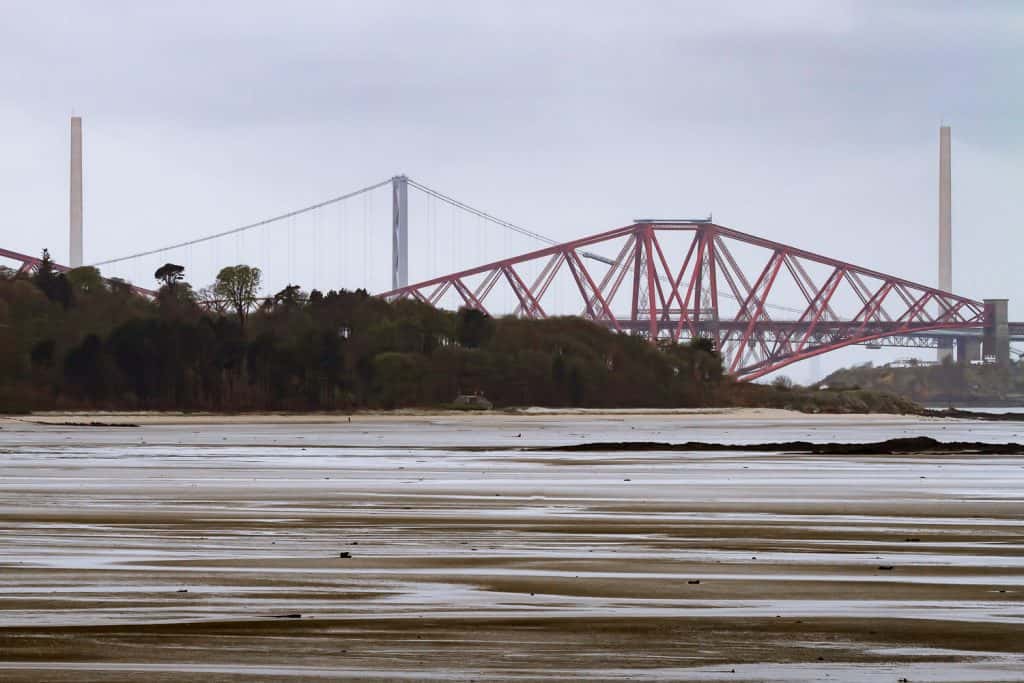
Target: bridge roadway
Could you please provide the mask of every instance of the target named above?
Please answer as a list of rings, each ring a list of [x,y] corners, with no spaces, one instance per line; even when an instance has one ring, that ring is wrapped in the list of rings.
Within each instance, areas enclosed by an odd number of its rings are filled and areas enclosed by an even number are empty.
[[[923,339],[946,339],[963,337],[980,338],[984,337],[984,328],[980,326],[962,327],[951,325],[943,329],[931,328],[927,330],[908,333],[902,330],[905,325],[894,322],[874,322],[864,326],[861,322],[831,321],[820,321],[816,323],[795,321],[768,320],[755,323],[755,333],[769,333],[773,339],[777,332],[785,333],[787,339],[800,340],[810,329],[812,338],[831,336],[836,337],[858,332],[881,339],[888,337],[913,337]],[[726,340],[744,332],[750,323],[746,321],[722,320],[718,322],[703,320],[697,324],[701,334],[711,337],[716,330],[721,333],[720,338]],[[617,321],[623,331],[647,332],[649,324],[647,319],[632,320],[620,317]],[[1009,337],[1011,341],[1024,341],[1024,322],[1009,322]],[[672,331],[679,323],[674,320],[663,320],[658,322],[659,332]]]
[[[918,323],[919,329],[908,329],[905,323],[890,321],[856,322],[821,320],[816,322],[796,321],[763,320],[754,323],[751,345],[761,345],[762,355],[752,362],[740,363],[738,373],[745,375],[760,373],[782,358],[808,357],[850,345],[850,338],[858,338],[857,345],[874,344],[899,347],[936,347],[942,341],[964,344],[959,350],[960,357],[981,360],[981,348],[986,330],[981,326],[950,323],[924,329],[925,323]],[[717,340],[718,347],[726,353],[744,337],[751,322],[730,320],[715,321],[704,319],[694,325],[699,335]],[[617,318],[619,329],[637,334],[648,334],[650,327],[648,319]],[[657,322],[659,336],[670,338],[679,324],[678,320],[665,319]],[[1024,341],[1024,322],[1008,323],[1010,341]]]
[[[983,337],[984,332],[982,327],[975,327],[955,330],[936,330],[929,332],[917,333],[911,336],[926,338],[946,339],[960,337],[975,337],[979,338]],[[1011,341],[1024,341],[1024,322],[1011,322],[1008,324],[1009,332],[1009,337]]]

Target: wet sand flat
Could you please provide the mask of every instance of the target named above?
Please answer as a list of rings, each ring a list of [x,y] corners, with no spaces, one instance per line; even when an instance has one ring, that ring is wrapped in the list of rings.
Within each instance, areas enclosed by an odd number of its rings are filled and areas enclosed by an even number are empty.
[[[902,436],[993,442],[1021,440],[1016,425],[902,417],[811,416],[751,411],[684,413],[352,416],[215,420],[213,416],[102,416],[140,424],[134,428],[60,426],[81,416],[54,416],[0,422],[0,680],[439,680],[937,680],[1024,680],[1024,457],[963,455],[815,456],[774,453],[544,452],[546,446],[603,441],[873,441]]]

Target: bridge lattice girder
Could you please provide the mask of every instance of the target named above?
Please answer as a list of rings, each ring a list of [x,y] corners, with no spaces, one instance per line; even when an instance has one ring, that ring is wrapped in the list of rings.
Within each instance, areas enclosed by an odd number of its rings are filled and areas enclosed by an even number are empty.
[[[1,248],[0,249],[0,257],[6,258],[17,262],[20,264],[17,270],[17,274],[26,274],[36,272],[43,261],[40,258]],[[71,268],[58,264],[52,263],[54,270],[61,272],[68,272]]]
[[[14,261],[20,264],[16,271],[18,275],[31,274],[37,272],[42,263],[42,259],[29,255],[1,248],[0,249],[0,257]],[[156,292],[152,290],[130,285],[131,290],[139,294],[151,298],[156,297]],[[51,261],[51,266],[54,271],[62,273],[70,272],[72,268],[68,266]]]
[[[549,317],[545,305],[556,277],[567,272],[575,284],[582,316],[617,331],[677,341],[699,337],[713,338],[729,371],[741,379],[754,379],[802,359],[853,344],[929,331],[977,328],[984,324],[984,304],[955,294],[707,222],[648,221],[624,227],[385,292],[381,296],[389,301],[410,297],[436,306],[453,293],[458,304],[488,312],[488,300],[501,285],[516,297],[515,315],[534,319]],[[733,253],[737,248],[747,251],[744,261],[762,264],[754,271],[742,269]],[[594,248],[618,248],[615,259],[594,256]],[[789,319],[775,318],[779,310],[790,312]],[[523,276],[527,267],[537,273],[532,279]],[[802,302],[799,308],[786,308],[795,299]],[[846,301],[847,311],[840,310],[840,301]]]

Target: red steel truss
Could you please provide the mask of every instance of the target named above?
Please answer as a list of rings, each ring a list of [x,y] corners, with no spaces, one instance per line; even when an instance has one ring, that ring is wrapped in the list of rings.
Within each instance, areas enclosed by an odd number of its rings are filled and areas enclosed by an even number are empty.
[[[642,221],[616,229],[382,293],[387,301],[411,297],[435,306],[454,291],[458,304],[488,312],[487,299],[500,285],[515,294],[515,315],[530,318],[546,318],[545,297],[559,273],[568,272],[575,284],[582,316],[617,331],[677,341],[701,337],[713,339],[729,371],[740,379],[755,379],[797,361],[849,345],[931,331],[982,327],[984,320],[984,304],[951,293],[703,221]],[[744,270],[732,253],[741,248],[758,269]],[[618,248],[615,259],[594,256],[593,248]],[[538,272],[529,283],[522,274],[527,268]]]
[[[18,274],[34,273],[42,263],[40,258],[0,248],[0,257],[6,258],[21,263],[17,270]],[[69,267],[53,263],[54,270],[61,272],[67,272],[71,269]]]
[[[5,258],[20,263],[20,265],[17,269],[17,274],[30,274],[37,271],[42,262],[40,258],[5,249],[0,248],[0,258]],[[152,298],[156,296],[156,292],[143,288],[132,286],[131,289],[141,295]],[[68,266],[51,262],[53,269],[58,272],[66,273],[73,269]]]

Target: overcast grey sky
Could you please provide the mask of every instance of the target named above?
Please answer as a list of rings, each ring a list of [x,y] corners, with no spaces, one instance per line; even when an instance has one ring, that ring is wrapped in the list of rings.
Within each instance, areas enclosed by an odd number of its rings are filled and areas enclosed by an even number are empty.
[[[1009,296],[1014,317],[1024,319],[1024,291],[1018,269],[1024,247],[1024,2],[752,2],[338,2],[296,1],[63,2],[0,0],[0,230],[4,247],[35,253],[46,244],[60,261],[67,256],[67,119],[73,110],[85,118],[87,262],[256,220],[403,172],[498,215],[561,239],[625,224],[636,216],[715,215],[717,222],[929,283],[936,281],[937,141],[940,122],[953,125],[955,291],[972,297]]]

